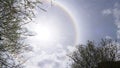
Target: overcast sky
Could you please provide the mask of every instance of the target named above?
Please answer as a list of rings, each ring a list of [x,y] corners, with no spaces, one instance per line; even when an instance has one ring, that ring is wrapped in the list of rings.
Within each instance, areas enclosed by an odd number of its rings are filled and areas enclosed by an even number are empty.
[[[65,68],[69,66],[68,57],[66,56],[69,52],[73,50],[77,39],[77,43],[81,44],[82,42],[83,44],[88,40],[93,40],[97,41],[101,39],[102,38],[106,38],[119,39],[120,37],[120,0],[53,0],[53,5],[51,5],[43,0],[44,7],[47,11],[48,12],[44,12],[40,10],[37,10],[37,16],[34,22],[36,23],[29,24],[29,29],[37,34],[35,35],[37,36],[30,37],[28,40],[29,44],[33,47],[33,51],[27,54],[30,59],[26,64],[27,64],[27,68]],[[52,30],[49,31],[53,31],[53,34],[52,39],[47,40],[47,42],[42,40],[41,37],[41,33],[40,28],[41,30],[43,26],[48,27]],[[54,5],[57,3],[62,6],[60,6]]]

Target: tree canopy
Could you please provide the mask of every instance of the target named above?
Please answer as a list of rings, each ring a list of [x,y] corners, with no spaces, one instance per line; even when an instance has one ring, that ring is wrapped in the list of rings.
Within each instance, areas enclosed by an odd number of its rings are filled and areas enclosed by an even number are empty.
[[[110,39],[104,39],[99,43],[97,44],[93,41],[88,41],[86,45],[78,45],[75,51],[69,56],[72,60],[73,62],[71,66],[71,68],[96,68],[98,67],[98,63],[102,62],[111,61],[116,61],[120,60],[119,55],[119,50],[120,52],[119,47],[117,43],[117,42],[114,41]]]
[[[34,9],[41,4],[43,3],[39,0],[0,0],[0,68],[21,68],[22,66],[23,61],[20,61],[16,60],[21,58],[17,58],[19,57],[17,56],[21,53],[25,52],[26,48],[27,47],[29,46],[24,42],[24,41],[27,30],[28,29],[24,28],[24,25],[30,22],[31,21],[33,16],[35,16],[34,13]]]

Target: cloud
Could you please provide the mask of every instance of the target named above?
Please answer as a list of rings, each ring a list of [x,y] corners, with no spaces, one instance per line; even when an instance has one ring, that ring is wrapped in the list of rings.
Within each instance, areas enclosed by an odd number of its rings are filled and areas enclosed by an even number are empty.
[[[107,39],[112,39],[112,37],[108,36],[104,37]]]
[[[104,15],[108,15],[112,14],[112,15],[114,18],[114,22],[118,29],[117,32],[117,38],[120,39],[120,3],[115,3],[114,6],[114,8],[108,9],[103,10],[102,13]]]
[[[72,46],[67,46],[67,48],[64,48],[64,45],[58,44],[59,45],[55,45],[48,47],[47,48],[38,50],[32,53],[32,59],[31,57],[27,63],[26,62],[27,67],[25,68],[65,68],[69,65],[68,64],[69,59],[67,55],[69,51],[70,53],[71,49],[72,51],[74,47]]]
[[[120,39],[120,4],[116,3],[114,6],[113,13],[113,15],[115,19],[115,23],[118,29],[117,32],[117,38]]]
[[[108,15],[112,14],[112,13],[111,9],[106,9],[102,11],[103,16],[104,15]]]

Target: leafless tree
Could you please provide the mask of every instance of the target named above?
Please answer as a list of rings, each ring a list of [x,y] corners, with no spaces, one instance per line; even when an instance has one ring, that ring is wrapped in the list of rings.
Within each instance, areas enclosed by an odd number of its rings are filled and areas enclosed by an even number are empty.
[[[24,41],[27,30],[28,29],[24,28],[24,25],[30,22],[35,15],[34,14],[34,10],[36,7],[40,7],[40,3],[41,4],[43,3],[39,0],[0,0],[0,68],[20,68],[22,67],[22,63],[16,59],[18,58],[17,56],[22,53],[26,51],[26,47],[28,47],[28,46]]]
[[[78,45],[75,51],[70,55],[69,56],[72,60],[73,62],[71,66],[71,68],[96,68],[98,65],[98,63],[102,62],[106,61],[104,62],[109,61],[115,61],[119,60],[119,48],[118,43],[110,39],[101,39],[103,40],[99,43],[97,45],[96,43],[92,41],[88,41],[86,45]]]

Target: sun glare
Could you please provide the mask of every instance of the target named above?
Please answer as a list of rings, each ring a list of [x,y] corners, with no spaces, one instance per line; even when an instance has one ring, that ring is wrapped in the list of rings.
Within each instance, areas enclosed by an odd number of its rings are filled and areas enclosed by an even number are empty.
[[[41,25],[36,25],[35,28],[35,32],[38,34],[36,36],[38,39],[39,40],[42,42],[47,42],[45,43],[50,42],[52,42],[56,40],[58,35],[55,34],[58,34],[57,29],[55,28],[52,27],[54,26],[46,25],[47,24],[43,25],[39,24]]]
[[[53,36],[51,35],[53,35],[52,32],[54,30],[50,29],[52,28],[46,27],[45,26],[38,29],[40,30],[38,32],[40,33],[38,34],[41,39],[41,40],[46,41],[51,40]]]

